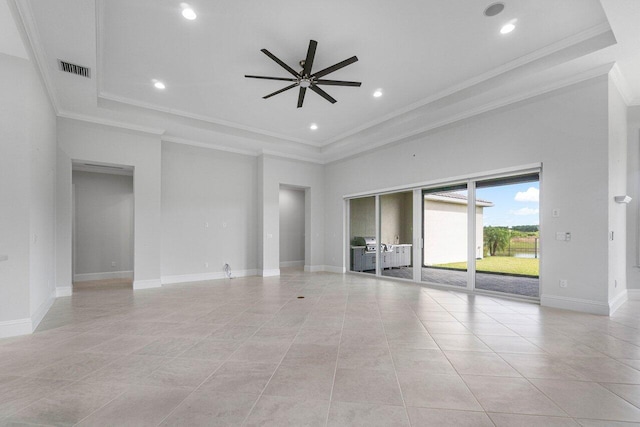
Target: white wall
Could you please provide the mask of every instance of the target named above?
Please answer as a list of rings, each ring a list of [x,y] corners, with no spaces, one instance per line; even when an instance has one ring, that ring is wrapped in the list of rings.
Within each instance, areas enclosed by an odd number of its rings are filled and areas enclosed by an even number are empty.
[[[228,262],[235,274],[257,274],[257,230],[258,212],[257,189],[257,157],[248,156],[172,143],[162,142],[162,275],[164,283],[189,280],[202,280],[223,277],[223,265]]]
[[[640,298],[640,193],[640,106],[637,106],[628,108],[627,165],[627,194],[633,198],[627,209],[627,237],[626,258],[627,268],[626,272],[627,276],[627,287],[630,291],[630,297]]]
[[[343,227],[343,195],[426,182],[441,182],[448,179],[538,163],[543,163],[541,187],[541,227],[542,260],[541,265],[542,303],[598,312],[608,311],[607,272],[608,249],[602,237],[608,234],[608,80],[603,76],[565,89],[482,115],[399,144],[328,165],[325,172],[325,234],[330,235],[340,234]],[[343,244],[342,239],[326,239],[326,262],[337,267],[342,265]],[[369,170],[388,170],[389,165],[394,165],[394,174],[367,174],[366,179],[362,178],[362,164]],[[553,239],[558,231],[572,232],[572,242],[561,242]],[[559,279],[568,279],[569,287],[559,288]],[[560,209],[561,216],[553,219],[551,209]]]
[[[355,198],[349,201],[350,204],[349,209],[350,217],[349,219],[350,241],[351,246],[354,242],[354,238],[359,237],[376,237],[376,230],[375,197],[364,197],[362,198]]]
[[[305,226],[305,190],[281,187],[279,195],[279,223],[280,267],[304,266]]]
[[[609,231],[613,233],[613,240],[609,237],[608,289],[609,295],[609,303],[613,310],[617,309],[621,303],[625,302],[627,297],[626,272],[626,246],[627,230],[626,226],[628,205],[619,204],[614,201],[614,196],[627,194],[627,187],[626,183],[627,173],[627,107],[613,80],[609,78],[609,100],[608,104],[609,118],[609,193],[608,201],[609,211]]]
[[[27,60],[0,53],[0,159],[0,255],[6,255],[9,259],[0,262],[0,337],[28,333],[35,328],[52,303],[54,271],[54,188],[53,170],[55,166],[55,115],[32,63]]]
[[[424,265],[430,265],[457,262],[466,262],[468,253],[467,248],[468,237],[467,218],[468,205],[464,204],[455,204],[429,200],[424,200],[424,229]]]
[[[68,293],[71,286],[72,251],[70,234],[71,226],[71,160],[130,166],[134,166],[134,196],[135,202],[134,225],[134,288],[156,287],[160,285],[161,207],[161,145],[159,136],[140,132],[130,131],[63,118],[58,118],[58,158],[56,180],[57,228],[60,232],[56,239],[56,268],[58,269],[56,285],[60,294]]]
[[[396,243],[396,235],[398,238],[398,243],[402,243],[411,244],[413,227],[412,221],[413,217],[413,196],[412,192],[404,192],[400,193],[386,194],[380,196],[381,222],[381,243],[386,244],[392,244]]]
[[[75,189],[75,260],[74,281],[95,280],[106,278],[119,278],[132,277],[133,269],[133,230],[134,213],[133,176],[78,171],[74,171],[72,179]]]
[[[325,210],[323,176],[325,171],[321,165],[263,155],[258,158],[259,184],[258,196],[262,211],[259,217],[259,250],[258,255],[261,260],[262,275],[279,275],[279,195],[280,185],[299,187],[305,188],[305,271],[316,271],[324,269],[324,216]],[[340,232],[327,237],[340,241]]]
[[[30,285],[30,311],[34,329],[51,306],[55,293],[55,176],[56,154],[56,117],[48,96],[33,66],[30,71],[30,80],[27,93],[28,99],[26,115],[29,121],[27,127],[27,137],[30,142],[30,225],[31,231],[29,281]]]

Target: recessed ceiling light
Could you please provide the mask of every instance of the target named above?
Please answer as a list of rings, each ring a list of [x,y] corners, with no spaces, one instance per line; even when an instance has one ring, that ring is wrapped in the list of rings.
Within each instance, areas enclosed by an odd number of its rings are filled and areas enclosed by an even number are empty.
[[[166,87],[164,83],[158,80],[153,80],[154,84],[154,87],[161,90],[165,89]]]
[[[376,89],[373,94],[374,97],[378,98],[382,96],[383,94],[382,90],[380,89]]]
[[[515,21],[511,21],[503,26],[500,30],[500,33],[503,34],[507,34],[512,32],[515,28]]]
[[[313,123],[310,125],[310,129],[313,130],[317,130],[318,128],[317,124]]]
[[[500,2],[496,3],[494,3],[490,5],[485,9],[484,14],[484,15],[488,17],[492,17],[497,15],[503,11],[505,7],[504,3]]]
[[[188,4],[184,3],[181,4],[182,10],[183,8],[182,13],[183,17],[189,20],[194,20],[197,18],[197,14],[195,12]]]

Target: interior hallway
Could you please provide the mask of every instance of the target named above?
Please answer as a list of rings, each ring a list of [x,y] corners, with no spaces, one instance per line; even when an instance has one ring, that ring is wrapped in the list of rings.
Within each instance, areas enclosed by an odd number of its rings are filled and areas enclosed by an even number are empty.
[[[70,297],[58,298],[35,334],[0,340],[0,425],[158,425],[365,425],[512,426],[517,425],[572,426],[612,426],[614,421],[640,422],[640,337],[639,302],[627,302],[612,318],[545,308],[533,304],[432,289],[378,278],[284,269],[282,277],[251,277],[177,285],[134,292],[128,288],[83,287]]]

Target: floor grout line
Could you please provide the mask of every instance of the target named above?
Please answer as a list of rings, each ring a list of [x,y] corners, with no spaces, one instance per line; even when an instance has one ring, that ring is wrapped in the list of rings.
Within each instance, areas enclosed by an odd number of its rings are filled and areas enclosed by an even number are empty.
[[[516,302],[502,300],[498,297],[479,296],[471,296],[451,290],[422,288],[418,294],[414,290],[406,289],[405,285],[396,281],[373,280],[359,281],[345,280],[345,276],[341,276],[340,281],[314,281],[303,275],[283,277],[277,286],[292,294],[271,318],[258,325],[249,325],[257,328],[251,335],[238,341],[239,345],[225,360],[212,361],[221,363],[199,385],[188,393],[160,422],[165,421],[191,396],[216,374],[225,363],[230,360],[243,344],[255,336],[275,316],[282,311],[285,306],[295,299],[296,287],[292,282],[297,282],[302,276],[303,289],[312,287],[317,299],[306,312],[304,319],[269,379],[244,419],[243,424],[247,423],[257,404],[263,396],[266,389],[304,328],[309,322],[309,315],[327,295],[334,295],[331,291],[346,288],[346,299],[342,314],[342,322],[335,363],[325,425],[328,424],[332,406],[338,367],[345,332],[348,305],[350,300],[375,303],[378,317],[381,321],[387,347],[390,354],[394,372],[408,421],[411,423],[406,402],[399,380],[397,367],[391,349],[389,330],[389,321],[383,321],[383,300],[388,295],[392,304],[409,308],[425,330],[426,335],[432,336],[427,327],[429,320],[418,318],[419,305],[413,303],[416,295],[424,295],[446,313],[455,319],[448,322],[459,324],[470,331],[470,335],[489,346],[485,340],[491,337],[505,337],[505,342],[512,338],[518,338],[540,349],[542,353],[497,352],[489,345],[490,354],[495,355],[518,373],[539,393],[557,406],[566,416],[556,415],[550,417],[576,419],[585,417],[573,417],[531,381],[547,379],[527,376],[504,358],[509,354],[515,354],[546,357],[561,363],[563,358],[557,355],[554,339],[556,335],[560,338],[564,337],[572,343],[581,344],[582,348],[569,348],[563,351],[587,351],[591,355],[589,348],[602,354],[602,360],[614,361],[616,364],[611,363],[612,368],[622,366],[638,371],[627,359],[633,359],[636,348],[640,351],[640,346],[634,344],[633,335],[638,329],[635,325],[640,324],[632,319],[633,314],[630,307],[624,316],[617,319],[597,317],[542,308],[537,312]],[[65,318],[71,319],[74,315],[64,315],[65,311],[81,316],[83,328],[95,323],[95,325],[86,330],[74,331],[72,320],[66,321],[62,328],[69,328],[70,335],[62,334],[57,336],[66,336],[60,342],[56,341],[55,334],[47,333],[58,328],[47,329],[35,334],[38,338],[40,333],[48,335],[37,341],[24,340],[25,346],[23,350],[19,344],[16,345],[16,354],[31,348],[43,353],[48,349],[64,347],[65,343],[82,336],[101,333],[100,328],[106,325],[114,325],[120,322],[162,323],[165,316],[156,318],[158,309],[154,309],[154,304],[158,301],[169,304],[173,301],[180,302],[181,309],[188,307],[183,302],[195,299],[174,297],[177,291],[163,294],[145,294],[140,306],[131,306],[118,310],[116,319],[112,319],[105,322],[103,317],[93,317],[88,320],[84,316],[89,315],[93,308],[91,301],[95,296],[95,292],[88,298],[75,299],[84,305],[80,307],[69,306],[57,309],[55,322]],[[516,336],[493,335],[476,331],[468,325],[481,324],[485,318],[477,322],[463,315],[462,309],[465,304],[468,310],[488,316],[488,320],[513,332]],[[638,408],[633,403],[604,386],[607,382],[590,380],[586,377],[582,379],[560,379],[552,378],[548,380],[558,381],[596,384],[621,402],[628,403],[631,407]],[[55,389],[51,394],[54,395],[61,389],[80,383],[89,376],[115,363],[123,357],[134,356],[139,349],[127,354],[109,354],[116,359],[104,366],[74,381],[64,380],[68,383]],[[248,312],[252,307],[264,301],[252,287],[257,281],[249,283],[246,291],[253,304],[237,314],[234,318]],[[221,297],[230,296],[232,301],[240,305],[239,293],[210,292],[199,286],[197,295]],[[126,393],[127,389],[137,385],[128,383],[117,383],[126,386],[123,391],[77,422],[82,422]],[[151,355],[163,359],[161,364],[149,372],[148,377],[173,360],[179,359],[187,349],[172,357]],[[23,410],[28,408],[50,395],[46,394],[10,415],[0,416],[4,420]],[[462,376],[440,345],[434,340],[436,347],[453,367],[458,377]],[[152,339],[149,345],[165,338],[177,338],[171,335],[147,335]],[[110,298],[108,306],[114,307],[119,299],[127,304],[128,298]],[[489,413],[485,408],[484,413],[493,421],[490,414],[513,414],[509,412],[494,411]],[[79,351],[73,350],[70,354],[88,354],[91,346]],[[210,334],[194,339],[194,345],[210,338]],[[17,375],[16,381],[41,377]],[[65,360],[61,359],[37,369],[44,369]],[[233,320],[228,320],[221,328],[233,325]],[[544,338],[552,335],[552,341],[548,346]],[[514,315],[514,321],[509,320],[509,309]],[[471,372],[468,376],[488,376]],[[613,375],[620,376],[619,371],[611,371]],[[624,356],[629,353],[627,358],[619,358],[612,355]],[[118,337],[129,336],[124,334],[113,334]],[[603,419],[615,416],[602,415]],[[566,327],[562,329],[561,325],[569,322]],[[180,324],[186,324],[194,322],[176,322]],[[576,369],[584,373],[586,368]],[[393,312],[388,320],[393,321]],[[182,310],[176,310],[171,313],[177,313]],[[487,377],[499,377],[494,374]],[[4,340],[0,340],[0,348]],[[595,415],[593,419],[601,419]],[[604,375],[603,379],[610,378]],[[147,336],[143,334],[134,336]],[[9,343],[18,341],[5,341]],[[543,417],[543,415],[530,415]],[[446,332],[439,333],[450,335]]]
[[[348,292],[347,297],[345,302],[344,311],[342,317],[342,325],[340,331],[340,339],[339,339],[335,366],[333,375],[332,384],[331,390],[329,398],[329,404],[327,409],[327,413],[325,421],[325,426],[328,425],[331,409],[333,402],[333,393],[335,385],[335,382],[338,366],[340,354],[342,339],[344,331],[344,327],[346,319],[346,312],[348,305]]]

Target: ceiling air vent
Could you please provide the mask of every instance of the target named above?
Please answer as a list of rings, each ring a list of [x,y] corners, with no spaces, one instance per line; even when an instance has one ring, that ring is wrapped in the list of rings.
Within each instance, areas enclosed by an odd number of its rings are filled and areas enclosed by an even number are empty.
[[[90,78],[90,68],[74,64],[60,60],[58,60],[59,68],[61,71],[70,73],[88,78]]]

